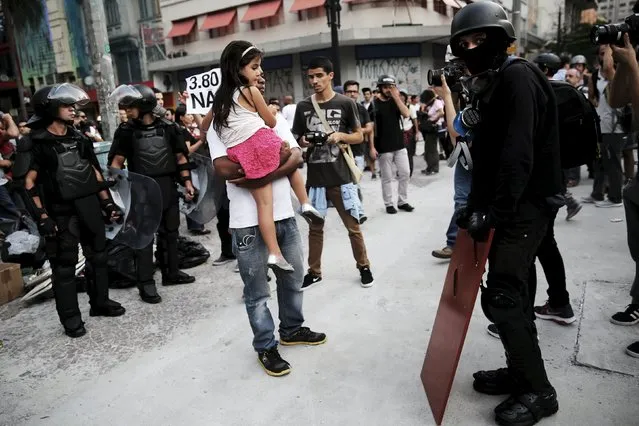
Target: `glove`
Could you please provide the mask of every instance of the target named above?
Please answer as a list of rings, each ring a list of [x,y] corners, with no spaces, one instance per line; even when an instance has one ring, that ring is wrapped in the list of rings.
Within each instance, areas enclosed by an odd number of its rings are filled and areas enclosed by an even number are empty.
[[[113,222],[120,224],[123,222],[124,213],[115,202],[109,198],[101,201],[101,207],[104,213],[104,220],[107,225]]]
[[[468,222],[468,226],[467,231],[475,241],[480,242],[486,241],[490,232],[491,227],[491,223],[489,215],[483,212],[475,212],[470,215]]]
[[[472,209],[468,206],[462,206],[456,213],[457,217],[456,222],[457,226],[463,229],[468,229],[468,224],[470,217],[472,214]]]
[[[54,237],[57,231],[57,227],[54,220],[47,216],[46,218],[40,218],[40,221],[38,223],[38,229],[41,235],[47,237]]]

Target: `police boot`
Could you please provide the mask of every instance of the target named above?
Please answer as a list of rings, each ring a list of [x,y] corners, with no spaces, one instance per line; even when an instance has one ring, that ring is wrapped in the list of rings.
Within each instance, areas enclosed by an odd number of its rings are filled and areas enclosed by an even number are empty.
[[[75,279],[75,266],[54,266],[53,271],[53,290],[56,303],[56,309],[58,313],[60,321],[64,328],[66,335],[73,338],[81,337],[86,334],[78,304]]]
[[[87,286],[87,293],[89,296],[91,308],[90,311],[90,316],[100,316],[115,317],[123,315],[127,311],[118,303],[108,298],[108,271],[106,265],[106,251],[92,255],[90,261],[88,258],[86,264],[85,275]]]
[[[162,275],[162,284],[166,286],[173,285],[177,285],[193,283],[196,278],[183,272],[178,269],[177,240],[177,234],[174,235],[166,235],[158,239],[158,251],[160,259]]]
[[[554,414],[559,410],[556,392],[552,387],[549,390],[540,392],[530,392],[512,395],[506,400],[500,404],[495,409],[495,419],[498,424],[504,426],[531,426],[535,424],[544,417],[548,417]]]
[[[143,301],[150,304],[159,304],[162,300],[161,296],[158,294],[155,282],[153,281],[148,281],[141,283],[139,282],[137,286],[139,291],[140,296]]]

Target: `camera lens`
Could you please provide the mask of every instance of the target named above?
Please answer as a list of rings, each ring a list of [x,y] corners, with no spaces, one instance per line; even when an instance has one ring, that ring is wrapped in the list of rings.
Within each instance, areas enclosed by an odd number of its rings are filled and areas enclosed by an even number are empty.
[[[597,45],[608,44],[618,44],[623,37],[623,33],[628,32],[628,25],[624,23],[618,24],[596,25],[591,29],[590,38],[592,43]]]
[[[442,84],[441,76],[442,76],[444,71],[441,69],[439,70],[429,70],[427,74],[427,80],[429,85],[432,86],[441,86]]]

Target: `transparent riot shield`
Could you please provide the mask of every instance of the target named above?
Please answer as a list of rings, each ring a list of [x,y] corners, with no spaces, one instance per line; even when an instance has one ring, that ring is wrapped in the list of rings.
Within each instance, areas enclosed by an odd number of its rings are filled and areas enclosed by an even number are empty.
[[[180,211],[193,221],[201,224],[205,224],[209,222],[216,216],[219,203],[219,192],[216,188],[216,176],[211,159],[195,153],[189,155],[190,161],[194,167],[191,171],[192,183],[197,191],[197,196],[195,200],[187,203],[183,198],[184,188],[180,186],[179,190],[182,195],[180,198]]]
[[[124,211],[124,219],[121,224],[114,223],[106,225],[106,234],[107,238],[135,249],[141,249],[151,243],[160,224],[163,206],[160,187],[154,179],[129,171],[109,167],[105,178],[113,183],[110,191],[114,201]]]

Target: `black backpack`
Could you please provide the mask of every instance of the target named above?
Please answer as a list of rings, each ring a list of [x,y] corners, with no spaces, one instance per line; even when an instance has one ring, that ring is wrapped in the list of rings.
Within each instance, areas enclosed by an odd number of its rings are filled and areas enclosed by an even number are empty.
[[[556,98],[558,119],[561,165],[565,169],[571,168],[586,164],[591,164],[599,155],[599,144],[601,140],[600,119],[594,107],[579,90],[566,82],[551,80],[549,82]],[[510,64],[524,60],[516,57],[510,57],[499,70],[502,71]],[[536,66],[531,64],[531,68],[538,70]],[[539,75],[546,78],[539,70]]]

